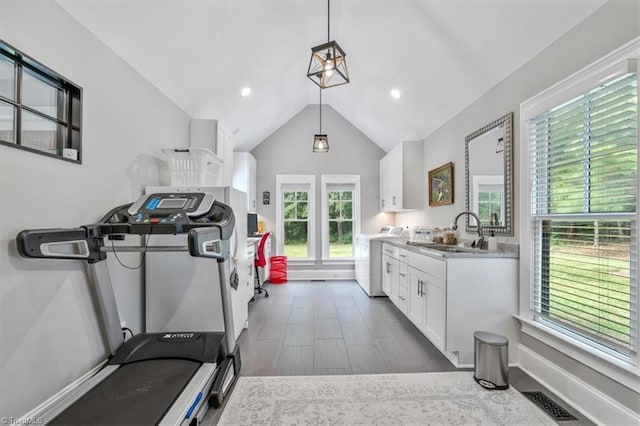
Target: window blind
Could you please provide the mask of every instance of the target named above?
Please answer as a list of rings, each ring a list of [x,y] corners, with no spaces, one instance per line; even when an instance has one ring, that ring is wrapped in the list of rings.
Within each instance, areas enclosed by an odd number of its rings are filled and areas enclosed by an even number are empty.
[[[624,358],[633,357],[637,352],[637,281],[638,245],[637,236],[638,152],[638,105],[637,74],[629,73],[597,87],[570,101],[546,111],[527,122],[530,140],[531,200],[531,220],[533,243],[531,307],[539,321],[544,321],[591,344]]]

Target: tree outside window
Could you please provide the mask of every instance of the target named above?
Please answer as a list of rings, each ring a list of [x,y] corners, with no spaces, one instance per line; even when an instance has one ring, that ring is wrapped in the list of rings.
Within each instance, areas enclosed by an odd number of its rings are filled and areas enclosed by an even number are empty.
[[[329,232],[329,258],[349,258],[353,257],[353,200],[354,198],[353,191],[328,191],[328,210]]]
[[[308,231],[309,207],[308,192],[304,191],[285,191],[283,195],[284,238],[284,255],[290,258],[309,258],[308,239]]]

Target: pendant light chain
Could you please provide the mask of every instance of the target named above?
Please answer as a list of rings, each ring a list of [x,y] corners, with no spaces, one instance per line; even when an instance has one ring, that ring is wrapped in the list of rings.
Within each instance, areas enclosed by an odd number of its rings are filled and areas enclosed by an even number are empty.
[[[320,88],[320,106],[319,104],[320,112],[320,134],[322,134],[322,88]]]
[[[327,0],[328,5],[327,10],[328,19],[327,20],[327,42],[330,42],[330,0]]]

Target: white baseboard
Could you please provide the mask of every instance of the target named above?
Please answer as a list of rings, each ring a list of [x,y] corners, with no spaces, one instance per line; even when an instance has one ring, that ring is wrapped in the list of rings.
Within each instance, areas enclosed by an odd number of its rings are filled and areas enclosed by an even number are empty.
[[[519,343],[519,366],[523,371],[560,397],[569,405],[584,415],[590,420],[597,424],[608,425],[640,425],[640,415],[632,411],[590,385],[523,345]]]
[[[355,269],[330,270],[328,269],[314,270],[296,270],[288,269],[288,280],[355,280]]]

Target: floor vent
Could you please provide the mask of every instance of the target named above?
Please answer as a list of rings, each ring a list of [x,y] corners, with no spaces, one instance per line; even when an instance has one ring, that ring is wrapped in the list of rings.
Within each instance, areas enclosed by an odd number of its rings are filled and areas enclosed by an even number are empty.
[[[523,396],[524,395],[537,405],[555,420],[558,421],[564,421],[577,420],[577,418],[572,415],[543,393],[541,392],[522,392]]]
[[[327,280],[321,279],[312,279],[311,282],[324,282]]]

